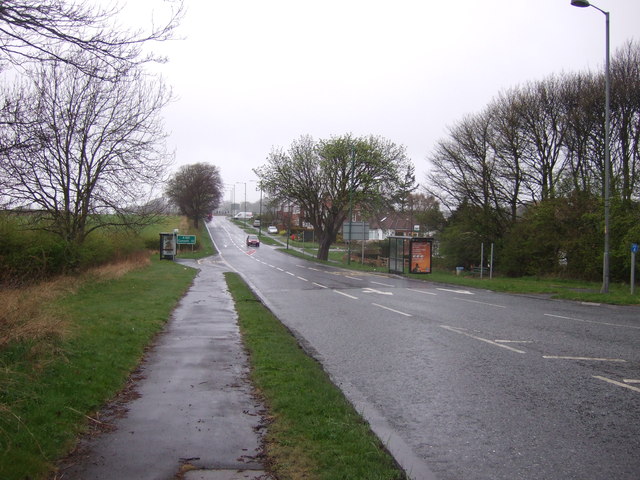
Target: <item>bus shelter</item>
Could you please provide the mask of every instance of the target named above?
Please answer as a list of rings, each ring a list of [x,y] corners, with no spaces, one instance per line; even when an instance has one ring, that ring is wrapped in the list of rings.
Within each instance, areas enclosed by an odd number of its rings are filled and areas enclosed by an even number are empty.
[[[394,273],[403,274],[406,272],[424,274],[431,273],[432,269],[432,253],[433,239],[425,237],[392,236],[387,238],[389,239],[389,254],[388,269],[389,273]]]

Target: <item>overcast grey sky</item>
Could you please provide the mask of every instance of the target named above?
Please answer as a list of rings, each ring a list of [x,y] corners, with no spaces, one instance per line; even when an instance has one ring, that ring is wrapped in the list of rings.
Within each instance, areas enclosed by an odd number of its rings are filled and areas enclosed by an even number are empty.
[[[287,147],[304,133],[319,139],[349,133],[356,135],[380,135],[405,147],[416,168],[418,182],[424,185],[428,164],[426,158],[453,123],[484,108],[500,91],[563,72],[603,69],[605,53],[605,16],[593,8],[575,8],[566,0],[387,0],[245,0],[241,1],[185,0],[188,11],[177,34],[185,39],[158,46],[154,50],[167,54],[171,61],[159,68],[177,98],[165,114],[170,148],[175,149],[177,166],[206,161],[218,166],[226,185],[257,180],[251,169],[263,165],[273,146]],[[592,3],[611,12],[611,54],[629,39],[640,40],[640,0],[598,0]],[[158,0],[136,0],[148,16]],[[256,201],[255,183],[247,183],[247,200]],[[237,184],[235,201],[243,201],[244,185]]]

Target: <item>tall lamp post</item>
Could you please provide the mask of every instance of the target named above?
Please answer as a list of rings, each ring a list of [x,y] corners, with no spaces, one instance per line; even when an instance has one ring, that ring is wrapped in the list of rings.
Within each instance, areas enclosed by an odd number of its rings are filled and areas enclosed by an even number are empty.
[[[610,233],[609,229],[610,219],[610,121],[610,21],[610,13],[592,4],[587,0],[571,0],[571,5],[582,8],[587,7],[592,7],[604,14],[606,21],[606,48],[605,71],[605,136],[604,155],[605,181],[604,204],[604,218],[605,222],[604,241],[603,268],[603,280],[601,293],[609,293],[610,264],[609,260],[610,240]]]
[[[261,236],[262,218],[262,193],[263,195],[262,187],[262,183],[258,181],[258,187],[260,191],[260,195],[259,214],[259,218],[260,222],[259,227],[259,237]]]

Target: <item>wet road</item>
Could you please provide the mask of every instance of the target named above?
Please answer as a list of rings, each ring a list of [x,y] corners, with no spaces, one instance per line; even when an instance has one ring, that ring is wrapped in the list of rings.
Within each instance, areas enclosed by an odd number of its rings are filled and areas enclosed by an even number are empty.
[[[354,273],[293,258],[264,245],[256,249],[244,246],[244,233],[219,216],[209,226],[224,261],[244,275],[263,300],[321,362],[332,377],[364,414],[415,478],[460,479],[640,479],[640,309],[547,300],[543,298],[509,295],[409,280],[393,276]]]

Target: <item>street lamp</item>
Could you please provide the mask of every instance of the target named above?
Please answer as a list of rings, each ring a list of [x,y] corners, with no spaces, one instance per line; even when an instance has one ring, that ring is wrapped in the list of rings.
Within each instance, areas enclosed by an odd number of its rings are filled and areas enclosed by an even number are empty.
[[[260,197],[259,216],[260,223],[259,226],[259,237],[261,236],[262,218],[262,196],[263,192],[262,187],[262,183],[260,182],[258,182],[258,187],[260,191]]]
[[[587,7],[592,7],[604,14],[606,21],[606,48],[605,71],[605,136],[604,155],[605,181],[604,204],[605,229],[604,236],[603,275],[603,280],[601,293],[609,293],[609,280],[610,264],[609,260],[610,238],[609,224],[610,222],[610,131],[610,26],[610,16],[609,12],[605,11],[585,0],[571,0],[571,5],[582,8]]]

